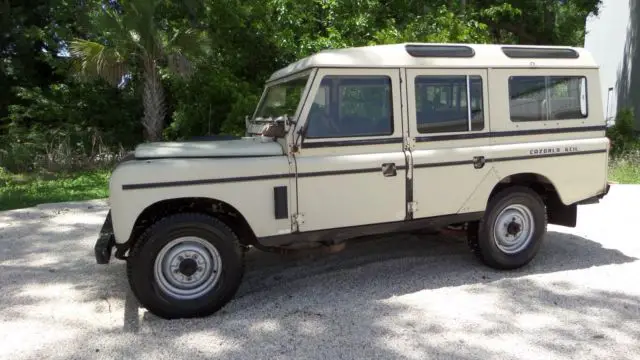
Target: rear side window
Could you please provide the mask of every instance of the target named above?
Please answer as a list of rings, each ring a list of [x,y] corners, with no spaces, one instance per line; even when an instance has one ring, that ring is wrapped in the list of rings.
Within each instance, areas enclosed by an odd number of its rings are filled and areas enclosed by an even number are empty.
[[[585,77],[571,76],[514,76],[509,78],[510,116],[512,121],[517,122],[582,119],[588,116],[587,105],[587,89]]]
[[[321,82],[308,117],[308,127],[306,133],[306,138],[355,137],[389,135],[393,134],[393,119],[391,78],[387,76],[366,76],[325,76]]]
[[[479,131],[484,128],[484,118],[482,78],[478,76],[453,75],[455,76],[416,76],[415,81],[416,111],[417,127],[418,133],[443,133],[456,132]]]

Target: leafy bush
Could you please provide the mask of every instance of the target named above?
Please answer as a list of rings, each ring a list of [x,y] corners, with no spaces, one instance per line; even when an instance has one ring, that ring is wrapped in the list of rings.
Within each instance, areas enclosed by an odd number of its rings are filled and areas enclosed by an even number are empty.
[[[611,157],[618,157],[630,153],[640,151],[640,140],[634,135],[634,123],[635,117],[632,109],[627,108],[618,111],[614,125],[607,129],[607,136],[611,141]]]
[[[55,171],[69,171],[96,167],[111,163],[125,148],[130,148],[140,141],[142,134],[138,119],[141,115],[140,106],[130,92],[111,88],[100,83],[90,84],[72,83],[66,84],[54,84],[45,89],[20,87],[13,90],[21,101],[9,107],[9,115],[5,120],[7,124],[0,133],[0,166],[12,172],[29,172],[38,170]]]
[[[174,140],[183,140],[195,136],[222,134],[235,135],[244,134],[244,116],[252,113],[258,101],[263,86],[255,87],[248,84],[223,71],[216,72],[202,68],[195,77],[188,81],[173,79],[170,87],[171,93],[175,94],[176,107],[170,125],[164,130],[164,138]]]
[[[123,146],[107,146],[99,133],[92,129],[64,128],[60,129],[44,130],[40,127],[34,127],[28,130],[21,128],[17,129],[6,136],[0,138],[4,146],[0,150],[0,167],[15,173],[40,171],[59,172],[67,172],[112,166],[127,151]]]
[[[623,183],[640,183],[640,140],[634,135],[634,115],[632,109],[621,109],[617,114],[615,124],[607,130],[607,136],[611,141],[611,158],[609,162],[609,175],[612,180]]]
[[[609,177],[613,180],[622,183],[640,184],[640,146],[637,149],[628,151],[623,154],[611,158],[609,165]]]

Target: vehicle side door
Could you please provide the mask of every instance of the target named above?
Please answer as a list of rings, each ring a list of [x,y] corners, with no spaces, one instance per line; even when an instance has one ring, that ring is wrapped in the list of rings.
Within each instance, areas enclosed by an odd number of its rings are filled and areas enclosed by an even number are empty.
[[[490,138],[488,115],[488,98],[487,69],[408,69],[406,73],[407,81],[408,121],[409,136],[412,143],[413,196],[412,201],[416,210],[412,215],[414,219],[470,212],[481,211],[486,204],[467,204],[468,200],[490,172],[490,166],[486,160]]]
[[[297,212],[302,221],[298,222],[298,230],[302,232],[332,229],[404,220],[406,213],[405,183],[406,179],[406,162],[403,148],[400,73],[400,69],[319,69],[316,75],[296,129],[299,136],[296,142],[298,149],[294,156],[297,175]]]

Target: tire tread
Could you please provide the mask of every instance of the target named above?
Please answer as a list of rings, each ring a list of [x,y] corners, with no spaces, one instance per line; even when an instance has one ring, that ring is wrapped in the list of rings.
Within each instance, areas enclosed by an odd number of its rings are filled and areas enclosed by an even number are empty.
[[[529,188],[521,185],[514,185],[499,192],[492,197],[489,202],[485,214],[478,223],[478,227],[477,246],[473,249],[473,253],[482,261],[487,265],[493,268],[501,270],[510,270],[522,267],[530,262],[536,254],[541,243],[544,237],[544,233],[547,229],[548,221],[546,206],[540,196],[536,192]],[[538,232],[534,233],[534,238],[531,244],[534,248],[531,254],[523,260],[513,263],[507,263],[499,261],[488,244],[492,239],[488,239],[489,236],[486,232],[492,227],[487,222],[487,218],[490,217],[496,206],[504,199],[515,194],[524,195],[536,203],[539,209],[531,209],[534,214],[541,209],[543,214],[540,229],[544,229],[542,233]],[[536,221],[541,220],[536,218]]]
[[[229,235],[229,239],[239,261],[240,265],[239,273],[235,280],[239,284],[231,286],[236,289],[229,291],[210,308],[188,314],[179,314],[175,312],[169,312],[161,310],[157,306],[151,311],[155,314],[165,319],[199,317],[211,315],[225,305],[233,296],[244,276],[245,266],[244,258],[245,252],[237,235],[231,228],[222,221],[213,216],[201,213],[182,213],[170,215],[159,220],[150,226],[142,233],[134,244],[127,259],[126,267],[127,277],[129,284],[134,296],[139,300],[144,298],[135,283],[134,272],[134,261],[137,260],[152,237],[159,229],[169,227],[175,224],[187,222],[194,223],[206,223],[216,228]]]

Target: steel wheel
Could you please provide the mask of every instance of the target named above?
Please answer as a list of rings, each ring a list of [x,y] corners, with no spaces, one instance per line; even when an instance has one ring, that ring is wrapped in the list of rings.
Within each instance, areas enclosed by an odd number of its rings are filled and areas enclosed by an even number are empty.
[[[503,209],[496,218],[493,228],[493,235],[496,246],[506,254],[514,254],[518,253],[527,247],[533,237],[535,226],[534,216],[529,208],[520,204],[511,204]]]
[[[221,256],[216,248],[209,242],[198,237],[182,237],[173,240],[166,244],[156,256],[154,268],[154,277],[161,291],[171,297],[181,300],[187,300],[199,298],[211,290],[217,283],[220,277],[222,264]]]

